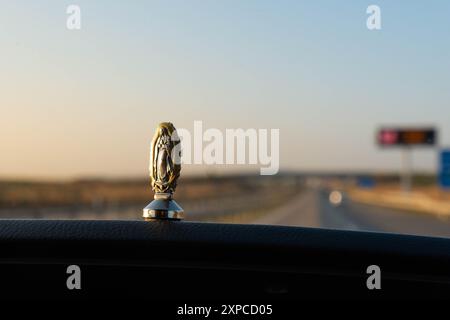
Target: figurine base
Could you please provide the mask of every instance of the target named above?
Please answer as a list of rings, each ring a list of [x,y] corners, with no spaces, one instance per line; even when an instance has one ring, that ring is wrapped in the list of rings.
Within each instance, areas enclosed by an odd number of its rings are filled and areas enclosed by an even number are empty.
[[[149,203],[143,210],[143,216],[145,220],[180,220],[184,219],[184,210],[172,199],[156,199]]]

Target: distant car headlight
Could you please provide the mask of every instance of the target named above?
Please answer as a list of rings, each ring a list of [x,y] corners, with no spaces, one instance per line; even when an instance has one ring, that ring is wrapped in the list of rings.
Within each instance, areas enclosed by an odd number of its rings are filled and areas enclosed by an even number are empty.
[[[335,206],[339,206],[342,203],[343,197],[342,193],[339,191],[333,190],[329,195],[329,200],[331,204]]]

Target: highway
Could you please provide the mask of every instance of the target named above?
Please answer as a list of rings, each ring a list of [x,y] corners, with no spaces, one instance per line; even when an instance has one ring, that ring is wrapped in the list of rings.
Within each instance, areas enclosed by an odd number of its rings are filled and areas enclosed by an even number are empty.
[[[265,224],[336,229],[370,231],[433,236],[450,237],[450,219],[440,218],[432,214],[410,212],[355,203],[345,197],[341,206],[335,206],[330,203],[328,199],[328,194],[326,191],[317,189],[308,189],[284,205],[262,217],[251,222],[255,224]]]

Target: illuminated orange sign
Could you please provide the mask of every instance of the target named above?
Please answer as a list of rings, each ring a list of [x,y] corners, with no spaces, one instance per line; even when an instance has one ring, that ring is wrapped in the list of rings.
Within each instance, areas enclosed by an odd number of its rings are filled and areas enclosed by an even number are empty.
[[[435,129],[431,128],[406,128],[401,129],[397,128],[383,128],[378,131],[377,137],[377,141],[379,145],[384,146],[405,146],[426,145],[430,146],[435,145],[436,141],[436,133]]]

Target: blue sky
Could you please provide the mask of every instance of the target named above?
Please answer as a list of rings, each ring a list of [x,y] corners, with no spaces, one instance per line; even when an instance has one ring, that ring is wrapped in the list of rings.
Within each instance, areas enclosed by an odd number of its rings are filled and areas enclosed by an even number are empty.
[[[281,168],[305,170],[398,170],[401,162],[399,151],[381,151],[373,144],[375,129],[382,124],[429,124],[439,127],[441,146],[450,146],[450,1],[131,1],[2,1],[0,15],[1,76],[0,117],[1,176],[25,176],[70,177],[84,175],[147,175],[148,145],[158,122],[170,120],[178,127],[192,128],[194,120],[202,120],[205,127],[226,128],[280,128]],[[415,152],[415,167],[422,170],[434,170],[436,166],[436,148]],[[82,17],[82,30],[67,31],[65,8],[70,4],[80,5]],[[381,7],[382,31],[369,31],[366,27],[366,9],[371,3]],[[187,167],[187,172],[225,171],[231,168]]]

